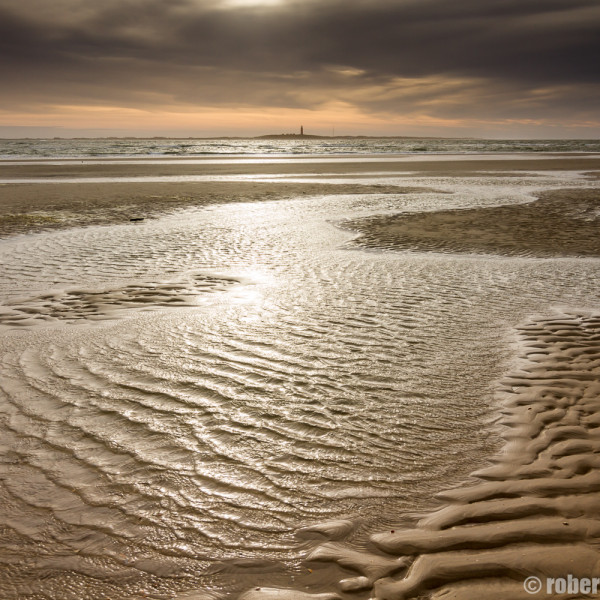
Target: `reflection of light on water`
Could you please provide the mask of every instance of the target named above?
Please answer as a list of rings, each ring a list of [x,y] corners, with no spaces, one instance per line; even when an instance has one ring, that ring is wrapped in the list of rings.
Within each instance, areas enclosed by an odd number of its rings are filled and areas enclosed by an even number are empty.
[[[222,3],[227,7],[251,7],[270,6],[280,4],[282,3],[282,0],[226,0]]]
[[[0,517],[10,518],[35,534],[18,540],[32,559],[31,578],[46,573],[46,552],[87,553],[92,539],[97,553],[95,588],[78,571],[56,572],[56,582],[73,581],[75,593],[50,596],[54,599],[128,597],[158,581],[162,597],[177,597],[179,567],[192,575],[182,586],[209,585],[219,592],[247,580],[226,569],[219,572],[226,584],[214,583],[207,569],[218,562],[242,556],[254,560],[294,560],[305,551],[290,533],[306,523],[354,517],[360,508],[366,531],[389,523],[388,506],[399,514],[417,510],[433,493],[479,462],[487,447],[488,387],[508,354],[503,326],[553,302],[592,304],[597,299],[595,262],[465,258],[455,255],[349,251],[339,246],[352,236],[326,223],[391,211],[418,211],[521,202],[538,187],[563,185],[551,177],[406,179],[401,185],[431,187],[448,192],[316,196],[256,203],[243,202],[199,207],[141,224],[67,230],[2,241],[1,300],[33,297],[40,316],[87,314],[88,304],[134,304],[128,320],[91,329],[61,326],[0,336],[2,381],[1,442],[25,457],[3,465],[11,474],[2,481],[13,503],[0,502]],[[113,557],[140,557],[126,594],[115,592]],[[0,597],[13,599],[32,594],[24,582],[14,583],[0,576]],[[157,312],[138,312],[158,299],[167,303]],[[76,291],[46,298],[48,288]],[[0,542],[0,552],[12,552],[10,537]],[[31,305],[14,302],[31,319]],[[186,294],[184,306],[166,301]],[[103,291],[90,299],[89,288]]]
[[[232,293],[232,301],[237,304],[258,304],[263,297],[262,293],[254,287],[246,287],[237,291]]]
[[[270,274],[258,269],[251,269],[243,272],[241,277],[239,277],[241,285],[234,287],[226,296],[225,300],[233,309],[236,313],[236,319],[241,322],[246,323],[258,322],[264,318],[267,308],[266,303],[265,292],[267,288],[271,289],[276,285],[275,278]]]

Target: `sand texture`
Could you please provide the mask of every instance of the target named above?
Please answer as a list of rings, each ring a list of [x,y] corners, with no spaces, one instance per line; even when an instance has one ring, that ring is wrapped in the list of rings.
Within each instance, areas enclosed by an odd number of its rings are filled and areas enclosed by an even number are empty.
[[[107,182],[100,184],[89,183],[17,184],[0,184],[0,238],[15,234],[79,226],[113,224],[156,217],[179,209],[228,202],[249,202],[291,199],[306,195],[338,193],[403,193],[417,191],[412,188],[405,189],[394,186],[346,185],[300,183],[230,182],[176,183],[127,183]]]
[[[357,551],[339,542],[325,542],[308,556],[310,562],[334,562],[358,575],[340,582],[340,590],[371,590],[371,596],[380,600],[399,600],[425,596],[437,599],[475,600],[481,597],[516,600],[531,597],[522,587],[526,577],[535,576],[545,582],[545,577],[600,577],[600,382],[600,315],[565,314],[554,318],[540,319],[520,329],[523,351],[521,367],[502,381],[499,394],[504,406],[502,412],[505,446],[490,466],[473,474],[476,482],[438,494],[445,506],[420,519],[411,527],[402,526],[372,535],[373,553]],[[555,597],[589,597],[574,593]]]
[[[113,318],[123,311],[129,309],[139,309],[148,310],[179,306],[196,306],[203,294],[220,291],[228,286],[236,283],[235,279],[199,273],[189,275],[187,279],[168,281],[141,282],[111,289],[74,289],[49,292],[43,295],[18,299],[8,304],[0,304],[0,327],[21,327],[59,321],[70,323],[80,322],[84,320],[99,320]]]
[[[1,299],[0,304],[0,526],[1,596],[11,600],[70,599],[259,600],[517,600],[534,597],[522,587],[527,577],[600,577],[600,317],[596,284],[600,251],[600,197],[594,171],[600,160],[586,155],[538,158],[366,159],[352,162],[177,163],[110,161],[0,164]],[[204,176],[204,181],[150,181],[150,178]]]
[[[150,218],[181,208],[227,202],[245,202],[296,198],[303,195],[315,195],[363,193],[403,193],[419,191],[413,187],[361,182],[341,183],[335,178],[352,179],[376,174],[380,176],[402,173],[408,182],[413,177],[480,176],[518,176],[523,173],[557,170],[586,172],[593,176],[600,167],[600,159],[594,156],[558,155],[550,157],[473,158],[438,157],[434,159],[409,157],[370,157],[368,161],[355,160],[351,163],[326,161],[316,162],[303,158],[280,162],[271,160],[247,162],[212,161],[196,164],[187,164],[175,161],[97,161],[89,163],[75,160],[34,162],[21,164],[0,160],[0,232],[0,236],[67,227],[126,222],[132,219]],[[119,182],[118,178],[173,177],[200,176],[213,180],[198,182],[149,182],[139,181]],[[270,177],[297,177],[297,181],[255,180]],[[308,176],[321,178],[323,184],[300,180]],[[86,178],[106,178],[105,182],[84,182]],[[231,176],[248,178],[240,181],[225,181]],[[46,183],[32,183],[39,177]]]
[[[363,220],[346,222],[344,226],[361,232],[361,237],[355,242],[366,247],[385,249],[410,249],[422,251],[480,253],[519,256],[553,257],[560,256],[600,256],[600,190],[563,189],[541,193],[540,199],[527,204],[482,208],[401,214],[394,216],[377,216]]]

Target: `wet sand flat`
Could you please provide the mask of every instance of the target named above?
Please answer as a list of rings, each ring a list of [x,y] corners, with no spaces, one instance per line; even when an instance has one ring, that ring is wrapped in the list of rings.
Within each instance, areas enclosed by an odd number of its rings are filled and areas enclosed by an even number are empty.
[[[156,161],[0,165],[1,298],[0,303],[0,529],[0,594],[10,600],[135,599],[145,596],[171,600],[298,600],[511,599],[531,598],[523,586],[527,577],[600,577],[600,309],[598,292],[600,240],[599,159],[590,156],[408,159],[372,161],[160,164]],[[159,181],[172,175],[201,175],[206,181]],[[312,176],[320,182],[269,180],[273,176]],[[155,182],[118,181],[136,175],[157,177]],[[357,182],[335,183],[338,174]]]
[[[380,249],[412,249],[418,251],[456,252],[548,257],[573,256],[600,256],[600,191],[596,189],[588,190],[573,190],[563,189],[541,193],[538,199],[527,204],[474,209],[452,210],[379,217],[344,223],[348,227],[362,233],[356,244]]]
[[[421,177],[474,176],[504,175],[513,176],[534,171],[560,171],[589,172],[592,176],[600,170],[600,158],[593,155],[557,155],[550,158],[523,156],[511,159],[480,156],[476,158],[443,156],[428,160],[412,157],[384,158],[373,156],[368,160],[348,159],[318,161],[300,158],[290,161],[266,160],[260,161],[208,160],[190,164],[173,161],[140,160],[134,161],[105,160],[91,161],[0,161],[0,236],[39,230],[75,226],[124,222],[132,218],[149,218],[180,208],[226,202],[239,202],[289,199],[303,195],[358,193],[399,193],[416,190],[410,184],[411,178]],[[363,177],[375,173],[374,178],[401,173],[405,180],[401,186],[378,183],[337,183],[326,176]],[[193,176],[214,178],[234,176],[242,179],[237,181],[161,182],[160,177]],[[308,176],[322,177],[322,183],[284,181],[260,181],[261,177]],[[155,177],[156,182],[119,182],[117,178],[132,178]],[[101,179],[94,183],[77,182],[91,177]],[[26,182],[41,178],[51,183],[43,184]],[[22,183],[10,183],[14,179]]]
[[[77,226],[109,224],[126,222],[132,219],[146,219],[187,207],[198,207],[227,202],[249,202],[290,199],[312,194],[345,193],[383,193],[388,192],[401,193],[402,189],[395,187],[298,183],[226,182],[182,183],[117,183],[108,181],[102,183],[0,184],[0,236],[5,237],[12,234]]]
[[[475,482],[437,494],[446,505],[420,519],[410,529],[403,525],[371,536],[372,547],[385,554],[356,553],[342,544],[329,542],[315,549],[308,559],[349,565],[358,575],[343,582],[342,589],[373,589],[373,597],[394,600],[427,597],[434,599],[473,600],[481,597],[518,600],[532,597],[524,586],[525,579],[534,577],[543,582],[541,591],[545,594],[547,578],[600,578],[600,479],[598,453],[600,442],[600,314],[559,314],[553,317],[535,320],[518,329],[523,346],[520,367],[502,380],[497,395],[501,399],[505,446],[493,460],[495,464],[472,474]],[[589,597],[578,593],[555,594],[559,598]]]

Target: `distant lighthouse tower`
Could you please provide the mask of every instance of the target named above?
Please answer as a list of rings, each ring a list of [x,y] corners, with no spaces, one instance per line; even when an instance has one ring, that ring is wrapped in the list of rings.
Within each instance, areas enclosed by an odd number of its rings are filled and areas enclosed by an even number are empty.
[[[303,126],[301,124],[300,135],[303,136],[304,134]]]

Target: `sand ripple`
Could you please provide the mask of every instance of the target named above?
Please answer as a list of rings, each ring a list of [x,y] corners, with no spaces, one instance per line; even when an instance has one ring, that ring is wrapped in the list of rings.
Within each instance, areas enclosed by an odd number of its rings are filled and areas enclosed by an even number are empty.
[[[194,274],[188,276],[187,280],[148,282],[127,285],[111,289],[78,289],[60,290],[33,297],[12,300],[10,303],[0,304],[0,326],[24,326],[57,321],[72,323],[84,320],[94,320],[116,318],[123,309],[142,309],[149,310],[177,306],[193,306],[198,304],[198,297],[205,293],[220,291],[237,282],[236,279],[206,274]]]
[[[138,598],[175,598],[184,591],[199,590],[193,600],[236,595],[246,589],[274,597],[292,597],[277,588],[341,595],[372,593],[374,583],[389,575],[398,578],[423,557],[464,552],[496,552],[513,546],[521,531],[493,527],[494,523],[522,520],[529,544],[545,547],[549,537],[530,523],[540,514],[552,536],[564,526],[562,546],[586,545],[585,530],[594,524],[591,490],[596,488],[591,415],[556,434],[538,418],[535,443],[553,451],[539,473],[533,447],[513,480],[504,472],[469,489],[460,487],[446,509],[480,511],[472,514],[435,513],[416,528],[420,533],[397,550],[369,543],[370,556],[365,561],[365,540],[372,531],[390,531],[405,512],[431,507],[431,494],[462,480],[499,446],[489,426],[492,382],[502,375],[512,354],[508,338],[514,324],[554,303],[593,306],[597,299],[597,260],[543,260],[351,251],[341,247],[351,236],[329,222],[379,212],[443,209],[488,193],[481,205],[496,205],[512,188],[478,181],[461,200],[453,194],[415,193],[297,198],[293,201],[214,206],[139,224],[58,231],[0,241],[3,330],[0,341],[0,596],[8,600]],[[570,317],[550,336],[571,343],[580,330],[595,330],[594,320]],[[561,424],[563,406],[555,406],[542,417]],[[565,477],[548,473],[550,460],[559,461]],[[567,515],[570,497],[585,514]],[[523,201],[522,183],[514,182],[515,202]],[[589,471],[575,460],[580,453],[590,458]],[[433,585],[427,576],[418,577],[416,589]],[[575,390],[585,379],[568,371]],[[545,348],[546,338],[534,332],[530,338]],[[309,548],[317,562],[301,563]],[[327,544],[314,549],[315,537],[325,537]],[[578,346],[566,348],[562,365]],[[466,493],[491,495],[468,501]],[[559,520],[581,519],[567,528]],[[510,396],[520,397],[522,382]]]
[[[372,589],[373,597],[383,600],[402,600],[433,592],[433,598],[477,599],[484,593],[487,598],[531,598],[522,586],[527,577],[594,577],[600,576],[600,493],[600,315],[566,314],[556,318],[540,319],[520,329],[524,352],[520,369],[504,379],[499,393],[504,401],[501,424],[505,427],[503,451],[494,458],[494,465],[472,474],[478,483],[462,486],[437,494],[447,505],[421,519],[412,527],[403,526],[370,536],[373,547],[386,554],[364,554],[339,543],[327,543],[315,549],[307,558],[311,561],[333,561],[362,575],[352,580],[359,589]],[[348,589],[348,580],[341,582],[341,589]]]
[[[600,195],[597,190],[559,190],[542,194],[540,199],[527,204],[496,207],[438,211],[434,213],[401,214],[393,217],[382,217],[378,216],[356,221],[348,221],[344,226],[360,231],[363,235],[356,241],[361,245],[375,248],[398,249],[414,249],[427,251],[484,253],[517,256],[600,256]]]

